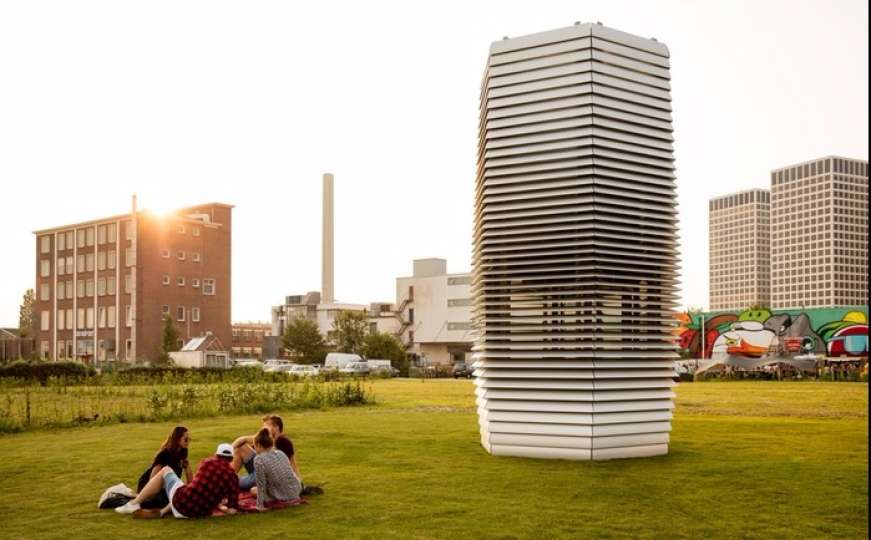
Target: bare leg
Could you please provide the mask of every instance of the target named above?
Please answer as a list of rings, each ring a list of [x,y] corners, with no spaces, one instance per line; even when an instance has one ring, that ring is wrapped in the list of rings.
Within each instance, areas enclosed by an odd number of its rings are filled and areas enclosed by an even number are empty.
[[[238,472],[243,467],[244,463],[250,459],[255,453],[254,449],[249,445],[244,445],[235,449],[232,462],[232,467],[234,472]]]
[[[157,475],[153,476],[143,488],[132,502],[140,504],[144,501],[149,499],[156,495],[163,487],[164,474],[173,470],[166,465]]]

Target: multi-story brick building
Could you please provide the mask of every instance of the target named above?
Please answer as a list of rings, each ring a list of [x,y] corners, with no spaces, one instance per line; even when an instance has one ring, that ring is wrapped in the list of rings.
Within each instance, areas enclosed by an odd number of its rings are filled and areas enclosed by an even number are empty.
[[[175,320],[181,341],[210,332],[226,345],[231,341],[231,205],[211,203],[181,209],[162,216],[135,210],[131,213],[36,231],[36,337],[38,352],[44,359],[73,359],[92,364],[115,361],[147,361],[155,358],[160,351],[164,315],[168,314]]]
[[[829,156],[777,169],[771,173],[771,233],[772,307],[776,309],[867,305],[868,299],[868,161]]]
[[[263,359],[264,339],[271,334],[272,324],[264,322],[243,322],[232,324],[232,332],[231,353],[233,358],[252,358]]]
[[[709,201],[709,309],[714,310],[743,309],[753,306],[770,306],[770,223],[770,194],[768,190],[753,189],[717,197]]]

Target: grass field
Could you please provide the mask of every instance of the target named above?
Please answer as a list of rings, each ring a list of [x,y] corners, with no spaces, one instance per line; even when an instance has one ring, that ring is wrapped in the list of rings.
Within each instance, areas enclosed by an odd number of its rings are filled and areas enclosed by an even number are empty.
[[[265,514],[206,519],[141,521],[95,509],[101,490],[122,480],[131,486],[173,423],[98,426],[0,436],[0,538],[31,538],[251,538],[502,538],[779,538],[868,537],[867,383],[708,382],[680,385],[669,456],[649,459],[593,462],[546,461],[491,457],[480,448],[471,382],[449,380],[385,380],[372,383],[377,405],[321,411],[283,412],[306,482],[323,485],[327,494],[310,498],[310,505]],[[222,443],[259,425],[256,415],[189,420],[194,463]]]

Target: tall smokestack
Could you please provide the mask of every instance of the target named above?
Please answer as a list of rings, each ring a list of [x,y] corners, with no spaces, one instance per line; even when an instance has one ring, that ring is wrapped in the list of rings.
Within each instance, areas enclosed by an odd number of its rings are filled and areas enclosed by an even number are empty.
[[[325,304],[334,302],[334,230],[333,221],[334,217],[333,202],[334,178],[331,173],[324,173],[323,178],[322,242],[322,273],[321,302]]]

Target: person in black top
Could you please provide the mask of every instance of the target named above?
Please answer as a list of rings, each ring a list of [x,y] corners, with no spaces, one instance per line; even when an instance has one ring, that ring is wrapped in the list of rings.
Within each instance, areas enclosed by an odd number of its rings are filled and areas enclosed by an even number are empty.
[[[251,489],[256,483],[256,478],[254,470],[254,458],[256,454],[253,446],[255,435],[238,437],[233,443],[234,455],[232,464],[235,471],[239,471],[244,466],[247,474],[240,478],[240,488],[244,490]],[[262,418],[262,428],[267,429],[273,439],[275,448],[282,451],[287,457],[290,465],[297,478],[301,481],[301,476],[293,444],[289,437],[283,433],[283,419],[277,415],[267,415]]]
[[[171,432],[154,457],[149,468],[144,471],[138,480],[137,492],[141,491],[151,478],[156,475],[166,466],[170,467],[180,478],[184,471],[185,481],[190,482],[193,477],[188,459],[188,449],[190,442],[190,432],[185,426],[177,426]],[[169,504],[165,494],[162,490],[152,499],[143,503],[143,507],[150,508],[161,508]]]

